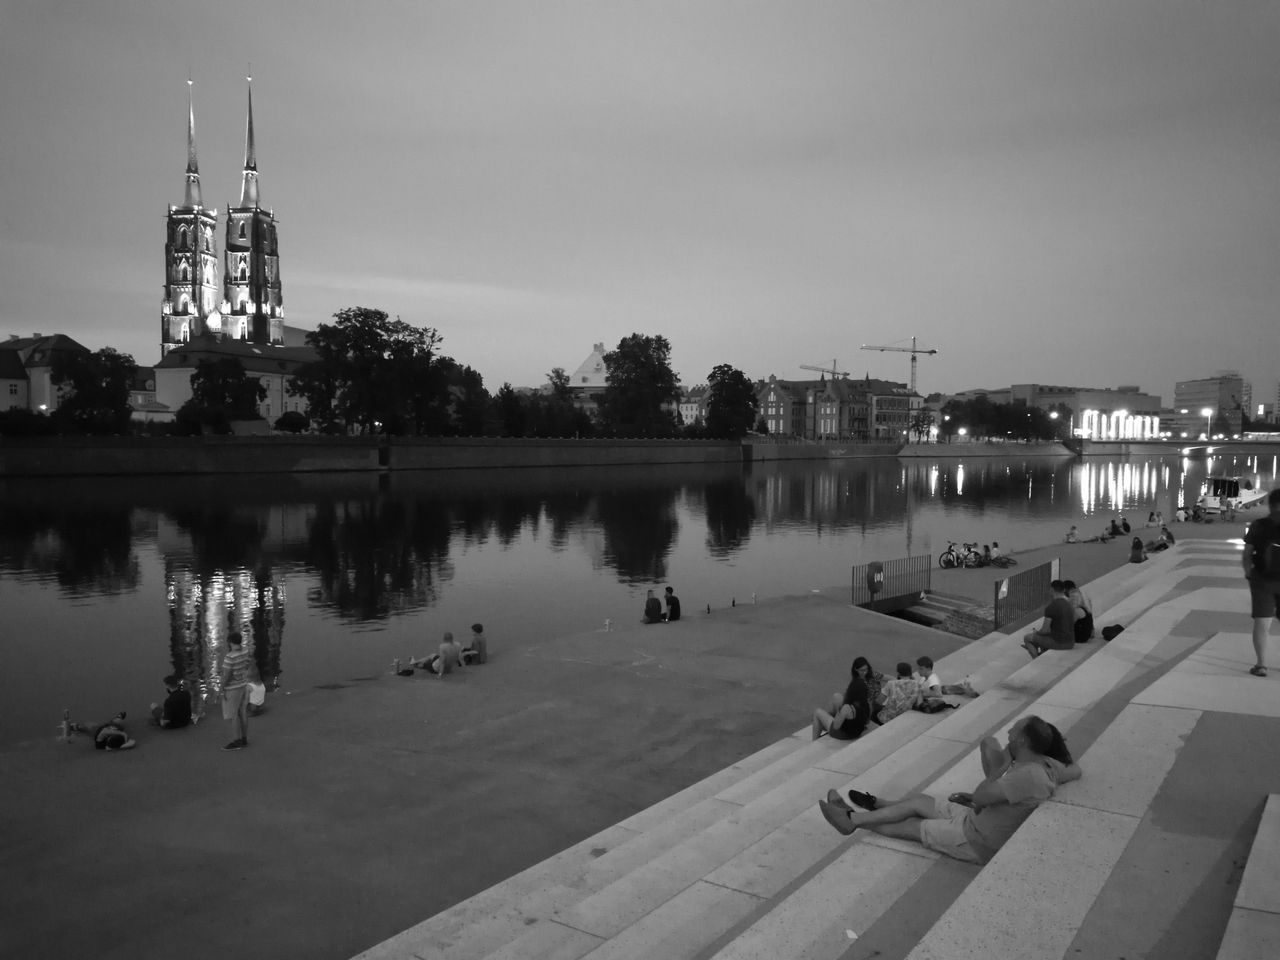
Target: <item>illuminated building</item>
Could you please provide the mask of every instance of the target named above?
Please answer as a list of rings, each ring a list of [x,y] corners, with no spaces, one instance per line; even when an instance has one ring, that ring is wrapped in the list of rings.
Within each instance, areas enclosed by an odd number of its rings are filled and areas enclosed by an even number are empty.
[[[187,163],[183,204],[170,205],[166,222],[165,266],[166,272],[162,301],[161,358],[175,348],[201,338],[242,340],[262,345],[285,343],[276,225],[273,212],[260,207],[251,90],[250,86],[246,130],[245,156],[240,203],[228,209],[221,298],[214,241],[219,211],[203,205],[194,129],[194,108],[190,90],[187,135]]]
[[[1214,377],[1176,382],[1173,409],[1166,419],[1175,438],[1197,438],[1203,435],[1233,435],[1241,432],[1242,412],[1248,409],[1251,400],[1249,384],[1235,371],[1219,371]],[[1212,412],[1207,416],[1202,412],[1207,409]]]

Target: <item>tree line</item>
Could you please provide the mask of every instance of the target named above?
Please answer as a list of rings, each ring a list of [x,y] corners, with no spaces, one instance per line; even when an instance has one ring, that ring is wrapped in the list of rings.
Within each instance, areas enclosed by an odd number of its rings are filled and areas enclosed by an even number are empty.
[[[443,339],[434,327],[417,327],[374,308],[350,307],[306,335],[316,359],[302,365],[288,382],[288,393],[301,401],[305,412],[287,411],[274,422],[276,429],[334,434],[430,436],[740,438],[758,424],[758,403],[753,385],[744,372],[724,363],[709,372],[705,419],[698,423],[684,424],[677,408],[681,384],[670,363],[670,343],[664,336],[633,333],[603,356],[607,383],[591,405],[578,402],[564,368],[552,368],[540,390],[522,391],[505,382],[491,394],[478,371],[440,352]],[[55,357],[52,380],[60,392],[60,404],[48,415],[18,409],[0,414],[0,433],[33,435],[52,433],[119,434],[131,432],[130,386],[139,371],[133,357],[106,347],[98,352]],[[175,434],[229,433],[232,421],[256,419],[267,388],[235,358],[201,359],[191,377],[191,396],[175,414],[174,423],[154,427]]]

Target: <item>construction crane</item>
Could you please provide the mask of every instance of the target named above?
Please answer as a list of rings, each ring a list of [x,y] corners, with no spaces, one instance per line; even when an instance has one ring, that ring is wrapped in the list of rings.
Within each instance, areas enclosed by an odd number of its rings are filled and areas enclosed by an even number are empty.
[[[829,375],[834,379],[838,376],[847,379],[850,375],[848,372],[839,370],[837,361],[834,357],[830,367],[825,367],[814,365],[800,365],[800,369],[808,370],[823,373]]]
[[[939,351],[935,349],[921,349],[917,348],[916,336],[912,336],[910,347],[889,345],[881,346],[863,344],[861,350],[867,350],[907,352],[911,354],[910,389],[912,393],[916,393],[917,375],[917,362],[919,354],[934,355]]]

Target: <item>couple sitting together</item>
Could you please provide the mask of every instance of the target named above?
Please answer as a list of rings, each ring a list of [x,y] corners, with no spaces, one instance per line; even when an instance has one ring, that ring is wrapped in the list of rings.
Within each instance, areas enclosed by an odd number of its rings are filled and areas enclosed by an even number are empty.
[[[944,695],[976,697],[978,693],[967,680],[960,684],[943,685],[934,671],[932,659],[923,655],[916,660],[918,670],[913,673],[910,663],[900,662],[897,666],[897,677],[891,681],[873,669],[865,657],[860,656],[852,662],[850,681],[844,693],[833,695],[830,710],[815,709],[812,720],[812,735],[815,740],[828,733],[833,739],[853,740],[862,735],[870,723],[881,725],[912,708],[933,712],[952,706],[943,699]]]
[[[921,794],[890,802],[856,789],[848,790],[848,803],[833,789],[818,803],[825,820],[846,837],[861,827],[891,838],[914,841],[934,851],[959,860],[979,864],[987,863],[1042,801],[1052,798],[1058,786],[1082,776],[1057,728],[1039,717],[1031,716],[1017,721],[1009,731],[1007,748],[1001,747],[993,736],[982,740],[980,751],[984,780],[970,793],[955,793],[945,800]]]

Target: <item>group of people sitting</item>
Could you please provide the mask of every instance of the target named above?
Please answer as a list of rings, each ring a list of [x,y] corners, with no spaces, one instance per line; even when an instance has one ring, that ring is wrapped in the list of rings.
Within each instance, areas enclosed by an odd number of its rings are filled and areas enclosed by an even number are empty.
[[[815,708],[812,718],[812,736],[815,741],[826,734],[837,740],[854,740],[875,726],[885,724],[895,717],[912,709],[934,712],[954,706],[944,699],[944,695],[975,697],[979,695],[967,679],[959,684],[942,684],[934,669],[933,660],[927,656],[917,658],[915,671],[908,662],[897,663],[896,678],[890,679],[873,669],[866,657],[860,656],[852,661],[850,681],[844,692],[833,694],[829,709]]]
[[[422,669],[434,676],[441,678],[468,665],[487,663],[487,642],[482,624],[476,623],[471,626],[472,633],[469,645],[464,647],[456,640],[451,632],[445,632],[436,654],[423,657],[411,657],[407,662],[407,666],[402,668],[400,659],[393,663],[393,672],[401,676],[412,676],[416,669]]]
[[[1034,659],[1047,650],[1072,650],[1076,643],[1086,642],[1093,637],[1095,627],[1092,603],[1073,580],[1055,580],[1050,583],[1051,599],[1044,611],[1041,625],[1024,635],[1023,646]]]
[[[1161,518],[1159,522],[1160,531],[1156,538],[1144,543],[1141,537],[1134,536],[1131,545],[1130,562],[1137,563],[1145,561],[1149,553],[1166,549],[1176,543],[1175,537]],[[1064,543],[1078,543],[1109,542],[1114,536],[1130,532],[1131,526],[1121,516],[1119,524],[1114,519],[1108,528],[1100,535],[1081,540],[1077,525],[1072,525],[1065,535]],[[1153,519],[1161,515],[1157,513],[1151,513]]]
[[[70,720],[69,711],[65,711],[58,739],[69,742],[77,735],[90,736],[95,749],[111,752],[130,749],[137,745],[125,727],[126,711],[122,710],[110,719],[97,725]],[[165,730],[179,729],[193,724],[192,699],[184,681],[176,675],[165,676],[163,682],[167,692],[163,703],[150,703],[151,724]]]

